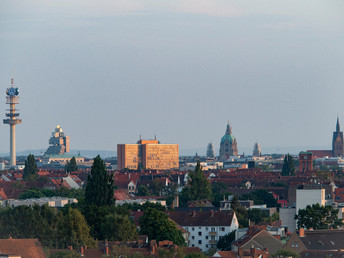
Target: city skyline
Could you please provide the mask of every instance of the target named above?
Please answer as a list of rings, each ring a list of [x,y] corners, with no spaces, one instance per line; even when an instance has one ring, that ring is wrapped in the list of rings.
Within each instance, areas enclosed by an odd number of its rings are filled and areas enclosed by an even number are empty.
[[[23,124],[17,128],[17,151],[46,149],[52,128],[60,124],[71,138],[71,149],[83,149],[116,150],[117,144],[136,142],[141,134],[143,138],[153,138],[155,134],[162,143],[175,143],[180,145],[180,149],[201,149],[204,156],[208,142],[213,142],[216,156],[219,151],[220,141],[229,120],[238,143],[239,155],[248,147],[251,154],[256,141],[262,146],[262,152],[266,153],[267,148],[284,149],[295,147],[318,146],[322,148],[330,148],[337,117],[343,125],[344,115],[342,103],[344,75],[339,69],[344,65],[344,33],[342,12],[344,5],[341,1],[325,2],[321,1],[277,3],[273,1],[262,1],[258,4],[253,1],[177,1],[161,3],[157,1],[99,1],[96,6],[90,1],[76,1],[67,5],[65,1],[48,2],[42,1],[5,1],[0,4],[1,69],[0,106],[4,118],[6,113],[5,92],[13,76],[21,94],[20,111]],[[3,124],[0,128],[1,138],[0,152],[4,153],[9,151],[9,131]]]

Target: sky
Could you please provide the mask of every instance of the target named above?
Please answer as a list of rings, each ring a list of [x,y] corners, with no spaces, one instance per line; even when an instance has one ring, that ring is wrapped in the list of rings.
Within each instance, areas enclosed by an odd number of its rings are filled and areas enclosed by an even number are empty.
[[[252,151],[255,141],[262,146],[263,153],[304,150],[311,147],[330,149],[337,116],[344,128],[344,1],[294,0],[287,1],[265,0],[97,0],[25,0],[0,0],[0,92],[3,96],[0,107],[4,119],[7,107],[5,103],[5,92],[12,78],[20,91],[20,117],[24,122],[16,127],[17,151],[44,149],[48,147],[48,140],[56,125],[60,125],[71,140],[71,149],[92,150],[115,150],[118,143],[134,143],[140,138],[157,138],[163,143],[179,143],[181,152],[198,150],[204,156],[208,142],[214,143],[216,155],[228,121],[237,140],[239,153]],[[9,125],[0,124],[0,153],[9,152]]]

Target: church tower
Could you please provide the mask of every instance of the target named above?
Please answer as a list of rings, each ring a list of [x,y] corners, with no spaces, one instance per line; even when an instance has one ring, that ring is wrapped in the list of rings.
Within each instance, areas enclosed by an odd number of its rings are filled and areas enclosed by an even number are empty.
[[[237,156],[238,154],[237,146],[237,142],[235,138],[232,133],[232,130],[228,122],[225,134],[221,139],[219,155],[219,160],[226,160],[230,158],[230,156]]]
[[[332,149],[332,153],[333,157],[339,157],[337,156],[343,157],[344,151],[343,133],[340,130],[339,118],[337,117],[336,131],[334,133],[333,131]]]

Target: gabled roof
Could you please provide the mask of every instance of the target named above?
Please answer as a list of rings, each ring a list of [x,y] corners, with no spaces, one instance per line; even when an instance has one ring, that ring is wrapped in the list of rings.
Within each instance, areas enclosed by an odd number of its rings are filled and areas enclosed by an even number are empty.
[[[233,211],[213,211],[215,210],[207,211],[201,211],[197,212],[195,210],[191,211],[177,211],[169,212],[169,217],[173,220],[178,224],[182,226],[229,226],[232,224],[234,213]]]
[[[46,256],[42,247],[41,248],[40,242],[36,239],[0,239],[0,250],[2,253],[19,255],[23,258],[45,258]]]
[[[344,247],[344,230],[340,230],[334,229],[336,230],[311,230],[305,231],[304,237],[300,237],[300,238],[308,250],[336,250],[343,249]]]

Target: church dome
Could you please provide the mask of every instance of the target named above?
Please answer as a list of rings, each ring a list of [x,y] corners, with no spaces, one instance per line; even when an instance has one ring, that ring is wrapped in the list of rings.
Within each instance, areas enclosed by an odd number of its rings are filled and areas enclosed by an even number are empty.
[[[229,135],[225,134],[221,139],[221,144],[227,141],[230,141],[228,142],[233,143],[235,139],[233,135]]]

